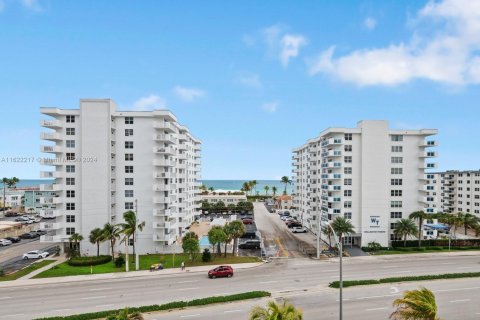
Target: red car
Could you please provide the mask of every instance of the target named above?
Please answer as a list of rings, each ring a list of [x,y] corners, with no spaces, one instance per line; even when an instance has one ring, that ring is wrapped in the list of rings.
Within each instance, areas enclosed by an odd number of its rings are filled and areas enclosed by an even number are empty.
[[[251,219],[244,219],[242,220],[243,224],[248,225],[253,224],[253,220]]]
[[[229,278],[233,276],[233,268],[230,266],[220,266],[216,268],[209,271],[208,272],[208,277],[214,279],[220,277],[227,277]]]

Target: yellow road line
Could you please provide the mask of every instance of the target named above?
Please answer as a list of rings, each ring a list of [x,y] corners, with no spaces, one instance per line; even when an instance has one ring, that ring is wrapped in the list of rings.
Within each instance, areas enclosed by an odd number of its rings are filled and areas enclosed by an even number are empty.
[[[282,253],[282,256],[288,257],[289,255],[280,241],[279,238],[275,238],[275,240],[278,246],[279,246]]]

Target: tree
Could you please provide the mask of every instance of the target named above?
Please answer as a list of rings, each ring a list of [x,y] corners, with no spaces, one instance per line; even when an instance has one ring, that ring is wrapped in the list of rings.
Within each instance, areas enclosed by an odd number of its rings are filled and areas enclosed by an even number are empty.
[[[131,313],[129,314],[128,308],[124,308],[126,309],[121,310],[117,313],[112,314],[107,317],[106,320],[144,320],[144,318],[141,313],[137,312]]]
[[[142,231],[145,226],[145,221],[142,222],[138,224],[136,223],[138,222],[136,213],[134,211],[128,210],[130,211],[126,211],[123,215],[124,219],[124,223],[119,224],[121,231],[125,236],[124,240],[126,241],[126,248],[127,262],[128,260],[128,243],[131,236],[133,240],[133,254],[134,256],[136,252],[135,249],[135,235],[137,230]]]
[[[427,218],[427,214],[425,212],[421,211],[417,211],[415,212],[414,212],[409,215],[409,219],[418,220],[418,246],[421,247],[422,233],[423,220]]]
[[[331,238],[333,235],[332,229],[330,227],[326,226],[322,227],[322,234],[323,232],[326,236],[327,234],[329,245],[329,249],[333,248],[332,247],[331,242]]]
[[[352,223],[347,219],[343,217],[337,216],[334,220],[331,225],[337,235],[339,239],[343,244],[343,236],[346,235],[354,233],[354,227]]]
[[[195,260],[197,255],[200,251],[200,246],[198,236],[196,233],[192,232],[187,232],[183,238],[182,241],[182,248],[184,252],[190,255],[192,260]]]
[[[287,185],[292,183],[292,180],[289,179],[288,176],[284,176],[282,177],[280,182],[284,184],[285,184],[285,188],[283,194],[286,195],[287,193]]]
[[[251,190],[251,186],[249,182],[244,182],[242,186],[242,188],[247,195],[248,195]]]
[[[223,201],[219,201],[215,203],[214,208],[217,212],[220,211],[224,211],[226,207],[224,202]]]
[[[221,251],[220,246],[226,239],[226,235],[222,227],[218,226],[215,226],[211,228],[211,229],[208,233],[208,237],[209,241],[212,245],[212,253],[215,253],[215,245],[217,245],[217,254],[221,254]]]
[[[213,187],[209,187],[208,189],[211,193],[212,191],[213,193],[214,189]]]
[[[250,182],[251,188],[256,192],[254,193],[258,192],[256,190],[257,183],[257,180],[253,180],[251,181]]]
[[[211,210],[211,206],[209,202],[207,201],[209,200],[203,200],[201,204],[201,209],[203,214],[205,211],[209,211]]]
[[[6,206],[6,192],[7,188],[13,188],[20,180],[16,177],[8,178],[4,177],[1,182],[3,185],[3,212],[5,212]]]
[[[400,219],[400,220],[396,222],[396,226],[394,232],[394,234],[403,238],[404,242],[404,247],[406,247],[406,243],[408,235],[409,236],[414,236],[418,233],[418,229],[414,222],[412,220],[408,219]]]
[[[236,210],[236,205],[232,203],[227,205],[227,209],[232,212]]]
[[[80,249],[79,244],[84,238],[81,234],[75,233],[69,237],[69,239],[71,252],[70,255],[72,257],[79,256],[80,254]]]
[[[227,223],[223,228],[224,233],[225,233],[224,252],[224,257],[228,256],[227,255],[227,245],[233,240],[235,231],[234,229],[235,228],[231,226],[231,223]]]
[[[424,287],[420,287],[420,289],[413,290],[405,292],[402,298],[397,299],[393,302],[393,306],[397,309],[390,315],[390,319],[397,320],[440,320],[437,316],[437,308],[435,296],[432,292]]]
[[[275,186],[272,187],[273,199],[275,200],[276,193],[277,191],[277,187]]]
[[[92,229],[90,233],[89,238],[90,243],[98,245],[97,246],[97,258],[99,255],[100,243],[104,241],[105,241],[104,233],[102,229],[98,228],[94,228],[96,229]]]
[[[232,251],[232,256],[236,255],[235,254],[235,250],[237,246],[238,242],[238,240],[241,236],[245,234],[246,230],[246,228],[242,221],[236,220],[233,221],[229,223],[231,230],[232,236],[234,241]]]
[[[250,312],[249,319],[252,320],[279,320],[283,319],[288,320],[303,320],[303,315],[302,311],[298,309],[293,305],[286,301],[285,300],[281,306],[274,301],[268,301],[266,309],[259,306],[255,306]]]
[[[114,247],[117,240],[120,236],[121,232],[120,228],[116,225],[110,224],[111,223],[106,223],[103,228],[104,239],[110,241],[111,253],[112,257],[112,261],[114,261]]]
[[[460,218],[464,228],[464,234],[467,235],[468,228],[475,230],[477,226],[479,223],[479,218],[469,213],[467,213],[458,217]]]
[[[268,192],[270,188],[268,185],[265,185],[264,188],[266,197],[268,194]]]

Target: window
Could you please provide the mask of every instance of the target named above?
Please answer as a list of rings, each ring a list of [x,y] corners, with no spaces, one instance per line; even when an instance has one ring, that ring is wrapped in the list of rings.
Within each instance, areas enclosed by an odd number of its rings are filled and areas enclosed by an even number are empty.
[[[345,167],[344,170],[344,174],[352,174],[352,167]]]
[[[134,183],[134,179],[132,178],[125,178],[125,185],[133,185]]]
[[[403,181],[402,179],[391,179],[391,185],[402,185]]]
[[[391,190],[391,196],[398,197],[402,196],[402,190]]]
[[[133,161],[133,154],[125,154],[125,161]]]
[[[75,196],[75,190],[67,190],[66,193],[66,197],[69,198],[74,198]]]
[[[344,147],[344,151],[348,152],[352,152],[352,145],[345,145]]]
[[[75,215],[66,215],[66,222],[69,223],[74,223],[75,221]]]
[[[125,129],[125,136],[133,136],[133,129]]]
[[[349,141],[353,140],[352,139],[352,134],[350,133],[346,133],[344,136],[344,140]]]
[[[392,152],[403,152],[403,147],[401,146],[392,146],[391,149]]]
[[[66,147],[69,148],[75,148],[75,140],[66,140]]]
[[[352,179],[344,179],[344,185],[352,185]]]
[[[132,190],[125,190],[125,197],[133,197],[134,195],[134,191]]]
[[[66,123],[75,123],[75,116],[73,115],[67,115],[66,118]]]
[[[403,162],[403,157],[391,157],[391,163],[394,164],[402,164]]]
[[[344,196],[351,197],[352,195],[352,190],[344,190]]]
[[[352,213],[350,212],[345,212],[344,214],[344,218],[347,219],[352,219]]]
[[[75,228],[69,227],[67,227],[66,230],[66,235],[71,235],[75,234]]]
[[[398,218],[401,219],[402,217],[402,212],[391,212],[390,215],[391,218],[394,219]]]
[[[395,230],[396,228],[397,223],[390,223],[390,228],[391,230]]]
[[[352,163],[352,157],[350,156],[345,156],[344,158],[344,162],[347,163]]]
[[[390,234],[390,240],[393,241],[397,241],[402,240],[402,239],[401,235],[397,234]]]
[[[125,124],[134,124],[134,118],[132,117],[125,117]]]
[[[75,210],[75,203],[66,203],[66,210]]]
[[[352,201],[345,201],[344,204],[344,208],[351,208],[352,206]]]
[[[75,128],[66,128],[66,135],[71,135],[71,136],[75,135]]]
[[[133,210],[134,208],[134,203],[132,202],[125,202],[125,209],[128,210]]]
[[[69,173],[75,173],[75,165],[66,165],[66,172]]]
[[[398,175],[403,174],[403,168],[391,168],[391,174],[396,174],[394,175],[400,174]]]
[[[131,173],[135,172],[133,170],[133,166],[125,166],[125,173]]]
[[[125,141],[125,149],[133,149],[133,141]]]
[[[402,201],[391,201],[391,208],[401,208],[402,206]]]
[[[66,153],[66,160],[69,161],[74,161],[75,159],[75,153]]]
[[[403,141],[403,135],[392,135],[391,137],[391,141],[397,142],[402,141]]]
[[[66,185],[75,185],[75,178],[68,178],[67,176],[66,181]]]

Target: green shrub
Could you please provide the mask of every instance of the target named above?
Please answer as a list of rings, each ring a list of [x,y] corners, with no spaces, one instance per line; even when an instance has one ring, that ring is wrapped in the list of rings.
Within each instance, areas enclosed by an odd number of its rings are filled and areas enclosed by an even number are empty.
[[[346,287],[364,285],[378,284],[380,283],[379,280],[346,280],[348,281],[343,281],[343,285],[344,289]],[[334,281],[329,284],[329,287],[334,288],[339,288],[339,281]]]
[[[112,260],[111,256],[103,255],[105,256],[81,257],[72,257],[67,263],[71,266],[91,266],[104,264],[109,262]]]
[[[120,268],[125,265],[125,260],[123,256],[121,255],[117,257],[114,262],[115,263],[115,267]]]
[[[204,249],[203,253],[202,254],[202,261],[205,262],[210,262],[212,258],[211,259],[211,254],[209,249]]]

